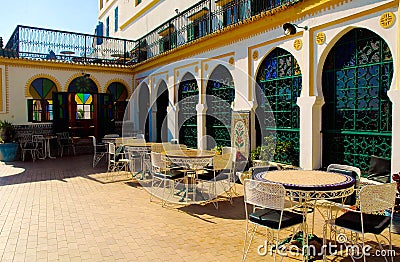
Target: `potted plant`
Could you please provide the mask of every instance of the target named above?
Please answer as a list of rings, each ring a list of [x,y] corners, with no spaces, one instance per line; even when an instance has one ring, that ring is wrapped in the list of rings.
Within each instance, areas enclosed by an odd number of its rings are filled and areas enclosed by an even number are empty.
[[[215,155],[221,155],[222,154],[222,150],[223,146],[217,146],[219,145],[216,146],[210,150],[213,151],[217,154]]]
[[[272,136],[265,136],[264,139],[264,144],[251,151],[250,157],[254,165],[268,165],[270,161],[282,162],[287,164],[294,165],[298,164],[296,158],[295,150],[292,142],[288,141],[276,141],[276,138]]]
[[[14,125],[6,120],[0,120],[0,161],[4,161],[6,162],[15,160],[18,148],[18,143],[13,142],[15,141],[16,131]]]
[[[268,165],[270,161],[272,161],[273,158],[275,153],[275,140],[273,136],[266,136],[264,139],[265,143],[261,146],[258,146],[256,149],[252,150],[250,154],[250,158],[253,163],[253,165]]]

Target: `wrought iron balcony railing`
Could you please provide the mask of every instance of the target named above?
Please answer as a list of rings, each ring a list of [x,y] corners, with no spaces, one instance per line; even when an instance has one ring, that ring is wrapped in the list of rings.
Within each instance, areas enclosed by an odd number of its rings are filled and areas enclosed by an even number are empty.
[[[130,40],[53,30],[24,26],[18,26],[7,44],[6,49],[15,51],[18,57],[37,59],[56,59],[75,62],[96,63],[112,63],[129,65],[144,61],[180,46],[186,44],[236,23],[243,21],[263,12],[269,11],[301,2],[303,0],[204,0],[180,13],[136,41]]]
[[[125,64],[129,62],[130,56],[128,51],[133,49],[136,45],[137,41],[107,37],[99,37],[95,35],[82,34],[63,31],[46,29],[26,26],[18,26],[9,40],[5,50],[12,50],[17,52],[19,58],[60,60],[75,62],[92,63],[108,63]]]
[[[186,44],[236,23],[243,21],[263,12],[269,11],[275,9],[279,9],[284,6],[291,6],[303,0],[204,0],[197,3],[197,4],[185,10],[146,35],[140,38],[141,45],[146,48],[146,57],[150,58],[177,47]]]

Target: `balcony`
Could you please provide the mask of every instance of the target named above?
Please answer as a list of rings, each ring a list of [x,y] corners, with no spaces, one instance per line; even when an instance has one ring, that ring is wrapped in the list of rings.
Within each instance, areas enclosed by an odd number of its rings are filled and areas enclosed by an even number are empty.
[[[85,63],[114,64],[126,65],[132,63],[129,51],[133,49],[138,43],[137,41],[92,35],[40,28],[25,26],[18,26],[9,40],[5,48],[7,54],[12,53],[13,57],[26,58],[36,60],[55,60],[68,62]]]
[[[58,60],[67,62],[128,65],[133,65],[157,56],[163,53],[184,45],[230,26],[241,22],[264,12],[272,12],[282,10],[286,7],[299,3],[303,0],[204,0],[178,14],[146,35],[137,40],[130,40],[47,29],[25,26],[18,26],[6,45],[6,49],[2,49],[0,56],[34,59]]]

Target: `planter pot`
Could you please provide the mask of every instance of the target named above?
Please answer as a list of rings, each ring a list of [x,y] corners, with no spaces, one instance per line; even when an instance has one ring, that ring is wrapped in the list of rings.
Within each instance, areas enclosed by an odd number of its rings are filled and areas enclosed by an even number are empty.
[[[11,161],[15,161],[18,149],[18,143],[7,143],[3,144],[0,144],[0,161],[8,162]]]

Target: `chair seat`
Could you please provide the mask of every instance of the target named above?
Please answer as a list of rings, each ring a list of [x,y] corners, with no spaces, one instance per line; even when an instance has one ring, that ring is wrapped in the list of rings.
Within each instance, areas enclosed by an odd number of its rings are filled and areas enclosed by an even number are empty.
[[[182,178],[184,177],[184,173],[179,170],[169,170],[171,171],[167,171],[166,175],[165,173],[155,172],[154,174],[157,178],[166,179],[171,179],[171,180],[175,179]]]
[[[105,144],[96,144],[96,151],[99,153],[103,153],[107,152],[107,149]]]
[[[213,180],[218,181],[225,180],[229,178],[229,170],[226,169],[222,170],[218,170],[215,174],[215,179],[214,177],[214,173],[213,169],[207,168],[205,168],[203,173],[199,174],[198,173],[198,178],[202,180]]]
[[[268,208],[264,208],[256,211],[256,212],[249,214],[249,219],[250,221],[270,228],[275,229],[279,229],[279,223],[281,211],[273,209]],[[282,217],[281,228],[286,228],[303,222],[303,215],[299,214],[288,211],[283,211]]]
[[[389,226],[391,218],[389,216],[370,214],[363,214],[364,232],[367,233],[380,234],[383,230]],[[361,213],[357,212],[352,212],[350,211],[343,214],[335,219],[335,224],[342,227],[361,232]]]

